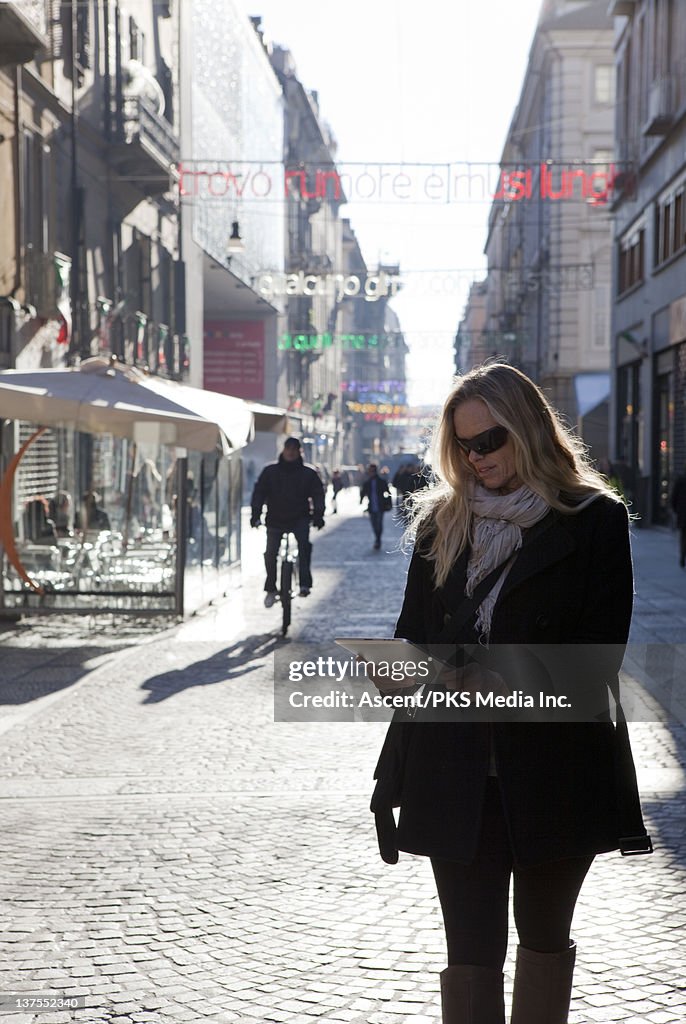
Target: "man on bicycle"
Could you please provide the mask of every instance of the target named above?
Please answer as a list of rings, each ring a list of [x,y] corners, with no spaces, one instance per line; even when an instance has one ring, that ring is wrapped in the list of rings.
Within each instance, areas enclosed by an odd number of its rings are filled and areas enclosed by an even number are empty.
[[[283,534],[287,532],[294,534],[298,545],[300,597],[309,595],[312,585],[310,566],[312,545],[309,540],[310,523],[319,530],[324,526],[325,495],[321,479],[314,468],[303,461],[300,442],[296,437],[289,437],[278,460],[265,466],[256,482],[253,492],[251,526],[255,528],[260,526],[263,507],[267,506],[266,522],[267,542],[264,558],[267,573],[264,588],[266,595],[264,601],[265,607],[271,607],[275,602],[277,594],[276,565],[278,552]]]

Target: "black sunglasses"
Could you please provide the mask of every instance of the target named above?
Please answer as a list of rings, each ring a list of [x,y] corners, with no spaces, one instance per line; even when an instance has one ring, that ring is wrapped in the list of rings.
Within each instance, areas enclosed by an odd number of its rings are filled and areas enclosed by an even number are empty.
[[[474,452],[479,455],[486,455],[496,451],[503,447],[507,441],[508,437],[508,429],[502,426],[497,426],[481,433],[470,439],[462,439],[455,435],[455,439],[460,447],[467,453]]]

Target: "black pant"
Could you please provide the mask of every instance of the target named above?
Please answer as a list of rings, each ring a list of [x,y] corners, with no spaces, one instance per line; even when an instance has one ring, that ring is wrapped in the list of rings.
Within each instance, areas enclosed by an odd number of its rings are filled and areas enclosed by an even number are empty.
[[[374,512],[370,510],[369,514],[370,520],[376,541],[380,542],[381,540],[383,529],[383,521],[384,511],[378,511]]]
[[[466,964],[502,969],[507,950],[508,930],[508,898],[511,873],[514,879],[514,917],[520,944],[526,948],[539,952],[558,952],[568,948],[570,927],[576,901],[584,879],[593,861],[593,856],[564,859],[526,867],[514,865],[497,779],[488,778],[478,855],[470,865],[431,858],[443,914],[447,940],[449,965]]]
[[[310,569],[312,545],[309,541],[310,520],[306,517],[289,526],[287,531],[294,535],[298,544],[299,582],[300,587],[308,589],[312,588],[312,578]],[[282,536],[286,532],[286,528],[268,526],[267,531],[267,543],[264,557],[266,572],[265,591],[277,591],[276,574],[276,562]]]

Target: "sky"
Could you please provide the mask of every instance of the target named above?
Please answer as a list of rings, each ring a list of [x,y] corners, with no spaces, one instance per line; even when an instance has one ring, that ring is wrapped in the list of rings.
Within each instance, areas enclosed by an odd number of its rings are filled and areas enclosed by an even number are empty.
[[[399,262],[404,288],[392,301],[411,350],[407,365],[410,404],[439,403],[448,390],[454,369],[453,342],[471,278],[482,276],[489,199],[479,200],[480,186],[473,187],[471,201],[462,189],[456,202],[439,201],[447,175],[445,164],[467,161],[498,164],[521,85],[542,0],[421,0],[391,0],[348,0],[344,5],[325,0],[318,5],[304,0],[241,0],[248,15],[260,15],[266,40],[290,48],[303,86],[318,93],[320,112],[336,136],[338,169],[348,173],[354,200],[340,209],[356,231],[368,268],[382,262]],[[373,189],[382,202],[358,198]]]

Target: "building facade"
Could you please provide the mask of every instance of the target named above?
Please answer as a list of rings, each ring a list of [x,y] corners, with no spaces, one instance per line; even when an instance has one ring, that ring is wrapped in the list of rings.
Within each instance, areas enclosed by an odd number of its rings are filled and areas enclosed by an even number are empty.
[[[259,32],[234,0],[201,0],[180,6],[181,151],[179,191],[183,255],[188,279],[187,298],[188,333],[191,340],[191,381],[194,385],[274,407],[284,403],[284,377],[276,339],[283,328],[283,301],[261,286],[266,270],[282,274],[284,262],[285,205],[283,195],[284,106],[282,92]],[[259,432],[245,457],[256,464],[275,457],[276,434]]]
[[[0,168],[4,185],[0,214],[3,240],[0,250],[0,358],[3,366],[24,368],[65,364],[92,355],[111,353],[164,375],[182,378],[189,368],[184,319],[185,286],[178,256],[178,218],[173,193],[172,167],[178,159],[178,89],[173,69],[178,26],[172,5],[133,0],[124,15],[118,3],[42,3],[26,0],[3,5],[0,89],[4,127],[0,149]],[[22,23],[34,27],[41,41],[32,58],[22,64],[15,58],[25,52],[12,46]]]
[[[179,157],[178,81],[174,70],[178,30],[177,5],[132,0],[125,13],[117,2],[48,3],[24,0],[0,8],[0,174],[3,184],[0,206],[0,368],[32,369],[66,366],[94,356],[113,357],[169,378],[185,379],[189,366],[184,314],[185,286],[180,251],[173,168]],[[59,480],[68,478],[74,506],[78,495],[97,487],[121,503],[121,486],[129,456],[125,444],[51,429],[27,452],[15,497],[20,528],[22,503],[36,496],[50,499]],[[2,426],[2,453],[5,460],[25,441],[30,425],[13,422]]]
[[[686,464],[686,7],[675,0],[627,0],[610,4],[615,18],[615,53],[617,90],[616,156],[626,162],[626,173],[613,205],[614,223],[613,296],[612,327],[614,359],[611,456],[634,508],[646,523],[667,524],[670,520],[670,495],[674,480]]]
[[[471,284],[462,320],[460,322],[455,340],[455,369],[458,374],[466,372],[470,368],[480,364],[497,352],[492,349],[492,344],[486,331],[486,300],[488,292],[488,284],[485,279]]]
[[[117,360],[144,373],[186,381],[192,368],[186,325],[186,282],[181,240],[177,168],[181,159],[179,55],[182,5],[177,2],[99,0],[23,0],[0,5],[0,143],[0,364],[22,370],[74,365],[92,357]],[[7,602],[74,607],[156,608],[171,611],[201,602],[203,587],[216,596],[220,576],[239,560],[239,521],[230,496],[241,492],[231,481],[240,471],[239,458],[198,457],[186,508],[185,452],[162,444],[153,428],[132,439],[80,432],[76,425],[48,430],[27,449],[14,480],[13,530],[27,570],[45,581],[48,595],[27,594],[6,567],[2,586]],[[33,433],[33,425],[12,420],[1,427],[0,460],[4,466]],[[98,506],[101,529],[90,531],[91,510]]]
[[[487,352],[508,358],[541,384],[554,404],[581,433],[593,434],[595,458],[607,455],[605,434],[595,421],[609,395],[611,234],[609,206],[612,182],[614,80],[612,47],[613,31],[606,1],[547,0],[543,5],[521,91],[502,154],[500,178],[490,213],[485,251],[488,259],[485,336]]]

